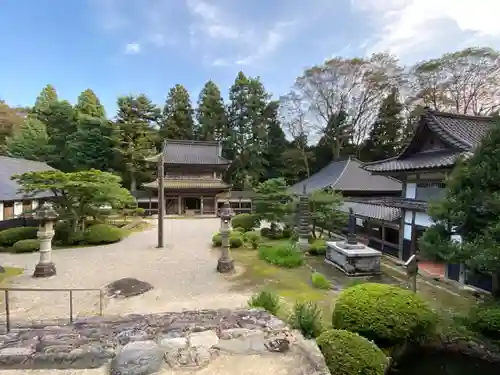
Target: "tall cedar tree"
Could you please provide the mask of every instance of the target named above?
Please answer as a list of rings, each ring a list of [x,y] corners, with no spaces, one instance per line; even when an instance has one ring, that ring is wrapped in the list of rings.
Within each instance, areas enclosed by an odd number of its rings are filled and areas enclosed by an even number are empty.
[[[266,131],[266,110],[269,99],[269,95],[258,78],[248,78],[240,71],[230,90],[229,96],[230,100],[228,111],[231,135],[226,143],[225,149],[233,163],[230,169],[230,174],[235,188],[242,188],[250,185],[253,186],[261,180],[265,172],[267,161],[263,159],[262,154],[264,150],[267,136]]]
[[[163,119],[160,130],[160,136],[164,139],[172,139],[189,140],[194,138],[194,125],[193,116],[194,114],[188,90],[182,85],[178,84],[169,91],[163,112]]]
[[[348,114],[344,111],[337,112],[337,114],[330,116],[330,120],[323,130],[323,134],[314,150],[314,162],[311,166],[311,173],[314,173],[323,168],[333,160],[346,155],[342,153],[345,152],[344,147],[348,140],[349,135],[348,132],[349,127],[348,125]]]
[[[222,96],[218,87],[214,82],[210,80],[205,85],[200,94],[198,102],[198,107],[196,111],[196,116],[198,124],[198,138],[201,140],[213,141],[212,140],[222,141],[228,134],[227,124],[228,120]]]
[[[403,109],[403,105],[399,100],[399,92],[395,87],[391,93],[387,96],[381,104],[377,118],[363,147],[360,153],[361,158],[366,161],[373,161],[388,158],[397,155],[400,149],[404,128],[404,124],[401,113]]]
[[[440,201],[432,203],[429,212],[436,225],[427,230],[422,239],[423,251],[434,253],[439,247],[439,257],[451,263],[466,263],[470,268],[492,273],[494,277],[494,292],[498,297],[500,289],[500,147],[500,122],[494,126],[470,159],[461,161],[454,170],[447,183],[445,198]],[[453,230],[462,237],[463,243],[461,247],[449,241],[449,246],[443,246],[443,236],[449,235]]]
[[[31,113],[38,117],[40,120],[44,121],[43,112],[47,111],[50,104],[58,101],[58,96],[56,90],[52,85],[49,84],[45,86],[37,97],[34,105],[31,111]]]
[[[118,147],[120,164],[120,170],[123,176],[125,183],[129,186],[131,191],[136,191],[139,182],[143,179],[151,181],[153,179],[151,171],[144,173],[146,166],[144,159],[155,153],[155,142],[157,142],[157,137],[155,128],[161,116],[161,112],[159,108],[152,103],[144,94],[137,96],[132,96],[120,97],[117,102],[118,110],[116,117],[116,122],[119,128],[119,145]]]
[[[77,103],[75,106],[75,110],[80,114],[98,118],[105,118],[106,116],[104,107],[92,89],[87,89],[78,96]]]
[[[6,154],[12,157],[23,158],[29,160],[42,161],[46,161],[48,141],[48,137],[45,124],[33,116],[28,116],[23,122],[14,134],[6,139]]]
[[[271,101],[266,108],[265,117],[267,119],[266,128],[267,138],[263,153],[263,157],[267,160],[267,164],[263,178],[265,180],[288,175],[287,171],[287,167],[284,156],[289,148],[289,143],[286,139],[285,134],[280,125],[278,117],[279,105],[279,101]]]

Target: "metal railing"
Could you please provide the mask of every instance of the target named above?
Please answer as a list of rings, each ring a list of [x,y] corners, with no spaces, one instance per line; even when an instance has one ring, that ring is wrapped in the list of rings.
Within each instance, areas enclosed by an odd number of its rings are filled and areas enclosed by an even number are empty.
[[[59,288],[0,288],[0,291],[4,291],[5,305],[5,327],[7,332],[10,332],[11,326],[11,316],[9,296],[10,296],[10,292],[67,292],[69,296],[69,322],[73,324],[73,292],[99,292],[99,315],[103,317],[104,290],[102,289],[76,288],[67,288],[63,289]]]

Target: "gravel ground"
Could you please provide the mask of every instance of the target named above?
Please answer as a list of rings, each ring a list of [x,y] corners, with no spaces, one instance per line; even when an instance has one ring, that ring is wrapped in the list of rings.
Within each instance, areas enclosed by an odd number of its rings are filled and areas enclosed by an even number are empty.
[[[155,289],[142,295],[126,299],[105,299],[104,314],[146,313],[188,310],[207,308],[236,308],[245,306],[250,293],[230,292],[231,283],[215,271],[218,253],[210,248],[211,235],[219,229],[220,219],[165,219],[166,248],[156,249],[157,233],[156,228],[131,235],[120,243],[105,246],[55,250],[52,256],[57,269],[57,276],[46,279],[34,279],[31,275],[38,260],[38,254],[0,254],[0,265],[25,268],[25,274],[14,278],[10,286],[24,288],[101,288],[111,282],[121,278],[130,277],[151,283]],[[10,292],[11,317],[15,320],[64,318],[69,316],[69,292]],[[97,314],[99,310],[99,292],[75,292],[73,296],[73,307],[74,315],[88,316]]]

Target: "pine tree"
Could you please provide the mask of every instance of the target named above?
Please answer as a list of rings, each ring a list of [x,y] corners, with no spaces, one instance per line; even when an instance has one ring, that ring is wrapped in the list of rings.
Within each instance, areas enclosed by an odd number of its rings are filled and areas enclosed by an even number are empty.
[[[45,124],[33,117],[27,117],[16,132],[10,137],[6,138],[6,152],[8,156],[23,158],[29,160],[42,161],[46,161],[47,153],[48,137]]]
[[[391,157],[396,155],[400,149],[401,139],[404,126],[403,120],[401,114],[403,107],[399,99],[399,93],[397,89],[393,89],[391,93],[385,98],[380,107],[378,115],[368,138],[361,152],[364,160],[379,160]]]
[[[273,101],[268,104],[265,112],[266,122],[266,130],[267,136],[263,154],[264,158],[267,161],[266,170],[262,180],[265,180],[289,175],[288,174],[286,163],[284,156],[289,148],[289,143],[286,139],[285,134],[280,125],[278,118],[279,102]]]
[[[169,91],[163,112],[163,119],[160,130],[160,134],[163,139],[182,139],[186,140],[193,139],[194,135],[194,126],[193,115],[194,113],[188,91],[183,85],[178,84]]]
[[[49,105],[58,101],[58,96],[56,90],[52,85],[48,84],[43,88],[41,92],[36,99],[35,103],[32,109],[32,113],[38,117],[43,121],[44,112],[48,109]]]
[[[132,96],[120,97],[117,102],[118,110],[116,117],[116,122],[119,128],[119,159],[120,171],[122,172],[124,181],[129,185],[131,191],[135,191],[143,171],[147,167],[143,159],[155,153],[155,144],[157,137],[154,127],[158,122],[162,112],[143,94],[136,97]],[[153,179],[149,172],[149,180]]]
[[[213,81],[208,81],[205,85],[200,94],[198,102],[198,107],[196,111],[196,116],[198,124],[198,138],[201,140],[215,140],[222,141],[227,135],[227,125],[228,121],[225,106],[219,89]]]
[[[105,111],[104,107],[96,95],[93,90],[89,89],[84,90],[79,96],[77,100],[77,104],[75,105],[75,109],[79,114],[86,115],[98,118],[105,118]]]

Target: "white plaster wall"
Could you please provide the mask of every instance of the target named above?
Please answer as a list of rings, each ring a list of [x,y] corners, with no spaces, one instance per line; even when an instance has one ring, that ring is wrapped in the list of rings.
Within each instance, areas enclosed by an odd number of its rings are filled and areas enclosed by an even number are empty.
[[[415,215],[415,224],[419,226],[428,227],[432,226],[433,223],[431,219],[427,213],[421,212],[416,212]],[[411,238],[411,230],[412,216],[412,212],[408,210],[405,214],[404,238],[410,240]]]
[[[416,197],[416,183],[407,183],[406,188],[405,194],[405,198],[411,199],[415,199]]]
[[[410,224],[405,224],[404,227],[404,239],[409,240],[411,240],[412,228]]]
[[[4,219],[3,214],[3,204],[4,203],[0,202],[0,221]]]
[[[37,200],[34,200],[30,203],[32,203],[32,209],[34,210],[38,207],[39,203]]]
[[[23,212],[23,203],[21,202],[14,202],[14,215],[15,217],[21,215]]]

